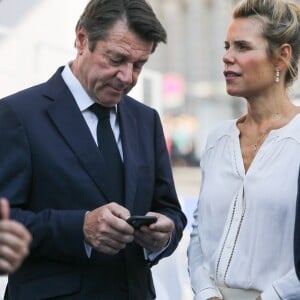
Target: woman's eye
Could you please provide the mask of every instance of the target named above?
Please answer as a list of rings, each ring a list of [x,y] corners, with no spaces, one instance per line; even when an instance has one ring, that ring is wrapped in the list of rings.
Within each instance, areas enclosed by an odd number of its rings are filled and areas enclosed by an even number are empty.
[[[230,47],[229,43],[225,42],[224,45],[224,49],[227,51]]]
[[[236,47],[238,50],[247,50],[249,47],[247,45],[243,44],[237,44]]]

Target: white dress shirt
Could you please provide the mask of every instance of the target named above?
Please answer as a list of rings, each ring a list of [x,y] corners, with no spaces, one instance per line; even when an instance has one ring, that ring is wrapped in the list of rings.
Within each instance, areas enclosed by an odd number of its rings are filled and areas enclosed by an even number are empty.
[[[84,89],[79,81],[74,75],[71,70],[69,64],[67,64],[64,69],[62,73],[62,77],[72,94],[89,128],[95,142],[98,146],[97,135],[97,129],[98,119],[96,115],[90,110],[90,106],[95,103],[89,96]],[[122,159],[123,161],[123,154],[121,141],[119,124],[116,115],[117,110],[117,106],[115,106],[115,111],[111,109],[110,116],[110,121],[111,125],[120,153]]]
[[[197,300],[205,300],[211,297],[221,297],[217,286],[224,286],[243,289],[254,289],[262,291],[262,300],[300,299],[300,283],[295,275],[293,255],[293,241],[297,187],[300,159],[300,115],[298,114],[285,126],[276,130],[272,130],[258,151],[246,174],[244,167],[239,140],[239,130],[236,125],[237,120],[229,120],[218,126],[209,136],[205,150],[201,159],[202,182],[198,205],[194,214],[194,220],[190,243],[188,250],[189,268],[193,291]]]

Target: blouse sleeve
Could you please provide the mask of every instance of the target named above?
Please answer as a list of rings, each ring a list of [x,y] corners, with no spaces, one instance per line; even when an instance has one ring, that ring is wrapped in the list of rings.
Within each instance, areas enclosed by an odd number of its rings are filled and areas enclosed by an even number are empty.
[[[261,296],[262,300],[278,300],[285,299],[290,300],[299,299],[300,291],[300,283],[295,272],[295,269],[293,268],[284,276],[275,281],[271,286],[264,290]]]
[[[212,297],[216,297],[223,298],[220,292],[216,286],[213,279],[209,275],[208,271],[203,264],[204,258],[200,240],[198,228],[199,204],[199,198],[198,203],[193,215],[193,219],[192,230],[190,237],[190,241],[187,253],[188,257],[188,269],[190,277],[192,289],[195,295],[195,300],[205,300]],[[208,141],[205,149],[201,159],[200,167],[202,174],[202,185],[203,187],[204,174],[206,157],[205,153],[209,147],[209,141]]]
[[[192,227],[192,232],[190,238],[190,243],[188,249],[188,269],[191,281],[191,285],[195,296],[195,300],[205,300],[212,297],[217,297],[222,298],[221,294],[214,282],[210,277],[207,269],[203,265],[203,255],[200,241],[198,231],[198,206],[194,213],[194,221]]]
[[[218,297],[222,299],[222,296],[218,288],[205,263],[206,263],[201,243],[201,239],[205,239],[205,236],[200,239],[199,228],[200,221],[199,219],[201,203],[201,194],[204,186],[207,184],[205,175],[206,171],[209,167],[211,159],[211,151],[215,146],[216,142],[223,133],[229,127],[232,122],[227,122],[218,126],[209,134],[204,151],[201,156],[200,166],[202,182],[200,194],[197,206],[194,212],[193,218],[192,231],[190,237],[190,241],[187,252],[188,260],[188,270],[191,282],[191,286],[195,296],[195,300],[206,300],[212,297]]]

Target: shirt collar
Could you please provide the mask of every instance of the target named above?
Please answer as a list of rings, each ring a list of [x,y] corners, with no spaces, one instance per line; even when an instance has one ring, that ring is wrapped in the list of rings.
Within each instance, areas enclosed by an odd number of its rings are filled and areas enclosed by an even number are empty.
[[[71,69],[70,66],[73,63],[71,62],[67,64],[66,64],[63,70],[61,75],[67,86],[71,92],[81,112],[82,112],[88,109],[95,102],[87,93],[82,86],[79,80],[76,78]],[[117,105],[115,105],[115,110],[117,113]]]

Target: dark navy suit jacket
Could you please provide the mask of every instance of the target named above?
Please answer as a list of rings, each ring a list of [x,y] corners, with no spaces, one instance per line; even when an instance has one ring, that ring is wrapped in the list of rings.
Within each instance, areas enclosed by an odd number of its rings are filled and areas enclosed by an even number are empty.
[[[93,251],[91,258],[87,258],[84,246],[83,225],[85,213],[107,203],[108,199],[103,181],[103,159],[92,137],[88,127],[72,95],[62,79],[60,68],[49,81],[0,100],[0,195],[8,198],[12,207],[11,216],[27,226],[34,237],[30,255],[19,270],[9,277],[8,288],[9,299],[17,300],[54,299],[126,299],[126,295],[132,300],[151,299],[155,297],[150,267],[161,258],[169,255],[175,250],[187,221],[181,210],[174,186],[169,158],[159,117],[156,111],[127,96],[124,97],[118,107],[122,144],[124,156],[125,182],[125,205],[133,215],[143,215],[150,211],[155,211],[166,215],[174,221],[176,228],[168,248],[151,264],[144,259],[143,249],[133,242],[117,255],[109,256]]]
[[[294,250],[295,266],[297,275],[300,281],[300,173],[299,171],[298,182],[298,192],[297,196],[296,215],[295,229],[294,240]]]

